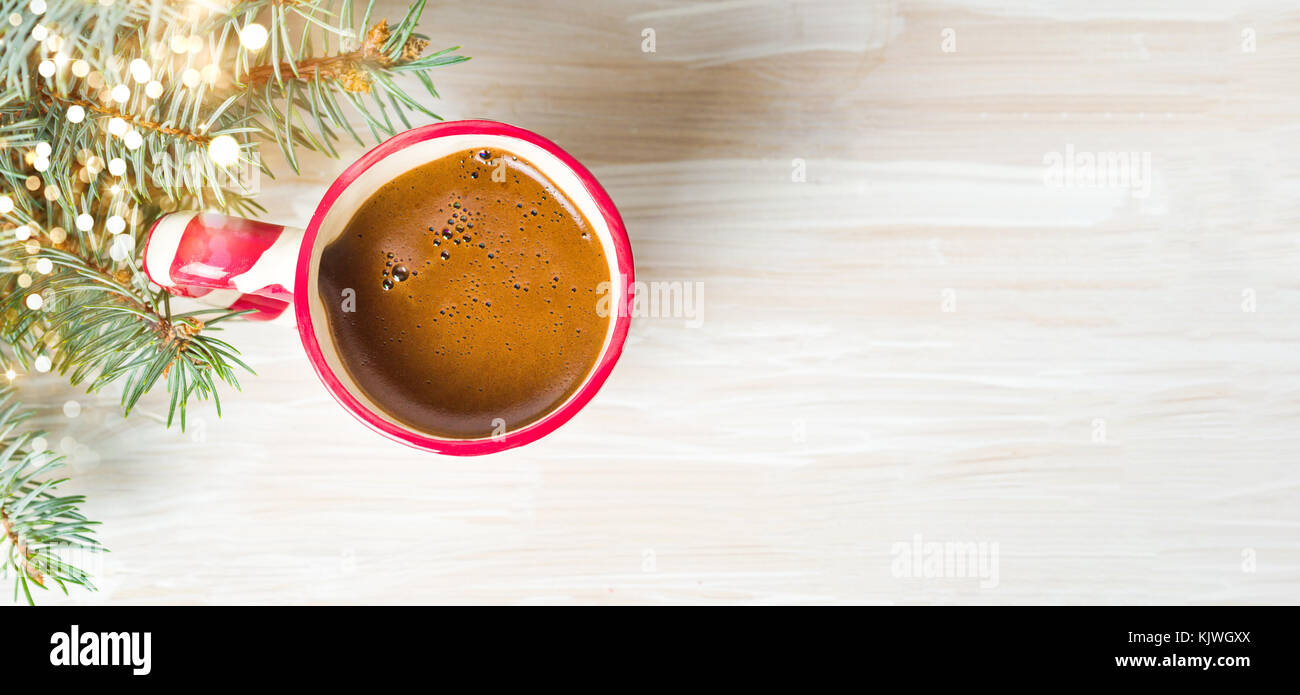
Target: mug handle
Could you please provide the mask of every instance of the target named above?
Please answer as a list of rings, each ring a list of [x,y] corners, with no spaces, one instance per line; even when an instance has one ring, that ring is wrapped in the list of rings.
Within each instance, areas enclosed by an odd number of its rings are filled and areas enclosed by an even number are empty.
[[[267,321],[280,317],[292,306],[296,263],[304,232],[300,229],[228,216],[216,213],[188,211],[170,213],[158,218],[148,233],[144,250],[144,269],[150,280],[171,294],[195,299],[204,304],[238,311],[253,310],[244,318]]]

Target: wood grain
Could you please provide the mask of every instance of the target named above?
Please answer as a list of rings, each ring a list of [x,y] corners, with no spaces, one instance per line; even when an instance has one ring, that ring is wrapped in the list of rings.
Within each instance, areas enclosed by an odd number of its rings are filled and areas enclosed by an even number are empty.
[[[228,332],[259,373],[185,434],[161,429],[158,398],[123,422],[111,397],[88,397],[53,379],[19,379],[57,444],[74,453],[72,489],[85,493],[111,554],[98,560],[102,590],[64,600],[76,603],[951,603],[1296,603],[1300,582],[1300,283],[1297,279],[1300,14],[1290,2],[733,1],[698,3],[639,0],[486,1],[429,6],[424,24],[436,47],[460,43],[475,60],[437,73],[443,117],[501,119],[552,137],[595,171],[621,209],[633,240],[639,279],[704,283],[704,325],[667,317],[637,321],[623,359],[599,397],[562,431],[526,449],[472,461],[423,455],[374,436],[332,403],[304,360],[293,331],[243,324]],[[1047,186],[1045,156],[1066,151],[1150,153],[1151,190],[1142,198],[1130,188]],[[998,576],[919,577],[899,567],[900,548],[922,542],[985,543]],[[309,158],[301,178],[281,176],[263,195],[273,221],[303,224],[342,162]],[[642,52],[645,28],[655,29],[655,53]],[[61,412],[69,398],[83,406],[75,419]]]

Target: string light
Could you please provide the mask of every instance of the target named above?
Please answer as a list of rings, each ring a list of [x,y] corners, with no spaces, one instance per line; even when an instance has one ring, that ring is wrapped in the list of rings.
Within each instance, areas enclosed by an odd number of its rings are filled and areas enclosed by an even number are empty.
[[[131,238],[127,235],[119,235],[114,238],[109,250],[110,257],[114,260],[120,262],[130,257],[134,251],[134,244]]]
[[[32,0],[29,4],[29,8],[33,14],[40,15],[44,13],[47,8],[47,4],[45,0]]]
[[[47,38],[49,33],[47,28],[40,24],[36,24],[33,28],[30,35],[32,39],[38,42],[42,42]]]
[[[39,274],[47,275],[51,273],[53,269],[53,264],[51,260],[47,258],[41,258],[36,261],[35,269]]]
[[[73,75],[79,78],[85,78],[90,72],[90,66],[88,62],[82,59],[74,61],[71,68]]]
[[[13,200],[7,195],[0,195],[0,214],[6,214],[13,211],[14,207]]]
[[[78,230],[83,231],[89,231],[93,228],[94,221],[92,216],[86,213],[81,213],[75,219],[75,225]]]
[[[39,172],[45,172],[49,167],[49,159],[44,157],[36,157],[33,162],[32,165],[35,170]]]
[[[14,231],[14,236],[17,241],[25,241],[31,237],[31,228],[25,225],[17,227]]]
[[[250,23],[244,27],[240,34],[240,42],[243,47],[250,51],[257,51],[264,47],[269,37],[268,31],[263,25],[256,23]]]
[[[125,220],[121,217],[117,215],[112,215],[106,221],[106,229],[111,234],[119,234],[125,230]]]
[[[57,67],[52,60],[43,60],[38,66],[38,71],[40,75],[47,78],[53,76],[57,69]]]
[[[79,105],[72,105],[67,109],[66,116],[69,122],[76,124],[77,123],[81,123],[85,117],[85,111],[83,107]]]
[[[152,78],[152,70],[148,64],[142,59],[137,58],[130,62],[129,69],[133,79],[139,83],[148,83]]]
[[[43,299],[39,293],[32,293],[26,297],[26,306],[33,311],[41,309],[43,303]]]
[[[108,162],[108,169],[109,173],[115,176],[121,176],[125,174],[126,170],[126,164],[124,160],[120,158],[114,158]]]
[[[160,81],[149,81],[145,88],[145,95],[151,99],[157,99],[163,94],[164,88]]]
[[[25,184],[26,188],[30,191],[35,191],[39,189],[41,185],[41,179],[34,175],[27,177]]]
[[[202,77],[199,72],[192,68],[187,68],[182,74],[182,83],[187,87],[192,89],[198,86]]]
[[[50,156],[52,149],[48,142],[43,141],[36,144],[35,149],[36,155],[42,158],[46,158]]]
[[[139,132],[131,129],[124,137],[124,142],[128,150],[134,150],[139,148],[143,144],[143,139]]]
[[[209,153],[213,161],[220,166],[230,166],[238,161],[239,151],[239,143],[232,137],[228,135],[219,135],[209,143]]]
[[[130,89],[126,85],[120,84],[112,88],[111,93],[111,98],[118,103],[126,103],[130,98]]]
[[[39,355],[34,361],[34,367],[37,371],[42,373],[50,371],[52,365],[52,361],[50,357],[46,355]]]
[[[126,122],[124,119],[115,116],[110,119],[108,129],[111,134],[119,137],[125,134],[128,127]]]

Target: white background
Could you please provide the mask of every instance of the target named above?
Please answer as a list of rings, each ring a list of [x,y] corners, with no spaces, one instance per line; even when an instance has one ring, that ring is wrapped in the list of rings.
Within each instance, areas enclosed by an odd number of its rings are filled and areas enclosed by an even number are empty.
[[[372,434],[333,403],[308,366],[292,329],[243,324],[225,332],[259,373],[223,396],[224,417],[202,407],[190,433],[163,430],[159,397],[123,422],[111,397],[88,396],[54,378],[18,377],[55,445],[73,451],[71,490],[83,493],[111,554],[95,561],[102,590],[63,601],[138,603],[600,603],[1295,602],[1300,581],[1300,315],[1300,157],[1300,13],[1292,2],[1146,1],[725,2],[493,1],[430,4],[423,25],[437,49],[459,43],[474,61],[435,72],[443,117],[501,119],[551,137],[594,170],[620,208],[633,241],[639,279],[705,283],[705,325],[691,329],[680,318],[636,321],[622,361],[596,400],[549,439],[499,456],[460,460],[411,451]],[[1064,150],[1150,152],[1154,186],[1146,199],[1121,188],[1055,188],[1043,184],[1044,156]],[[898,577],[895,546],[923,542],[987,543],[998,579]],[[346,163],[307,157],[301,178],[284,168],[262,197],[274,221],[304,225],[322,191]],[[642,29],[656,30],[656,53],[642,53]],[[397,20],[399,3],[385,2],[375,16]],[[807,182],[791,182],[795,158],[805,161]],[[956,52],[943,51],[944,29],[954,30]],[[62,414],[69,398],[82,406],[76,419]]]

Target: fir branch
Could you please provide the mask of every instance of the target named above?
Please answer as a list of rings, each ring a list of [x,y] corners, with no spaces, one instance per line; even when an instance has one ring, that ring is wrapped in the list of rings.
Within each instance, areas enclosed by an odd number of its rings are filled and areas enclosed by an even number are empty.
[[[81,496],[56,496],[55,491],[65,479],[37,480],[62,466],[61,458],[46,449],[39,449],[32,443],[44,437],[44,432],[15,430],[33,415],[30,411],[21,409],[10,388],[0,389],[0,526],[3,532],[0,541],[4,553],[2,563],[6,572],[12,571],[15,579],[15,601],[20,590],[29,604],[34,604],[31,585],[47,590],[52,582],[66,593],[68,585],[79,585],[91,590],[95,588],[86,572],[72,565],[57,553],[73,551],[102,552],[102,547],[93,537],[93,528],[98,522],[89,521],[78,509],[85,499]]]
[[[9,319],[0,323],[0,337],[13,348],[14,359],[26,369],[34,368],[39,357],[49,358],[49,369],[68,377],[72,384],[88,383],[88,392],[95,392],[117,382],[123,385],[121,400],[125,415],[130,413],[141,398],[161,380],[168,383],[167,425],[177,420],[184,431],[190,401],[213,399],[221,412],[217,381],[238,389],[237,368],[252,373],[233,346],[210,335],[222,328],[214,323],[243,314],[223,309],[203,310],[172,316],[168,293],[150,291],[141,273],[133,267],[113,271],[70,249],[45,248],[34,257],[50,260],[52,273],[33,277],[28,288],[16,288],[0,300],[0,315]],[[25,247],[18,244],[0,246],[0,263],[26,268]],[[26,305],[26,298],[35,292],[52,305],[38,313]]]
[[[104,106],[87,99],[41,91],[40,99],[49,106],[61,105],[64,109],[60,113],[65,115],[67,106],[76,105],[94,113],[105,116],[121,118],[132,126],[164,135],[183,139],[192,143],[205,146],[211,142],[212,137],[162,123]]]
[[[29,549],[25,541],[19,535],[14,523],[10,519],[4,507],[0,504],[0,524],[3,528],[4,537],[8,540],[12,548],[12,554],[9,562],[11,566],[17,564],[21,565],[20,571],[38,585],[44,587],[44,577],[33,563],[34,552]]]
[[[376,142],[396,133],[389,109],[404,126],[409,127],[408,110],[441,119],[420,100],[407,93],[393,78],[400,73],[414,73],[431,97],[438,98],[428,70],[469,60],[454,53],[459,47],[445,49],[423,57],[429,38],[415,32],[426,1],[417,0],[394,27],[383,19],[370,24],[373,0],[366,7],[359,23],[354,19],[350,0],[343,1],[336,25],[328,24],[314,14],[330,3],[302,3],[290,8],[279,7],[278,3],[261,0],[238,5],[249,14],[269,6],[272,17],[281,17],[277,31],[271,31],[270,47],[256,56],[241,48],[237,57],[235,87],[248,95],[242,100],[244,124],[255,128],[262,137],[275,142],[297,172],[297,147],[337,155],[334,144],[341,129],[359,143],[364,143],[338,104],[345,100],[362,119]],[[285,9],[297,12],[308,22],[296,39],[290,36],[283,19]],[[243,26],[236,12],[220,30],[236,32]],[[313,33],[325,51],[318,53]]]
[[[273,79],[278,83],[293,79],[302,81],[336,79],[350,92],[369,92],[369,79],[365,68],[389,68],[411,63],[419,59],[428,43],[427,39],[410,37],[405,40],[396,60],[384,49],[392,35],[387,20],[382,20],[369,29],[360,48],[343,53],[255,66],[249,72],[243,86],[248,89],[260,89]]]

